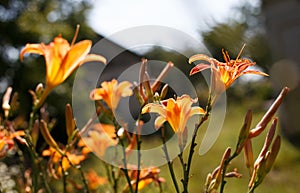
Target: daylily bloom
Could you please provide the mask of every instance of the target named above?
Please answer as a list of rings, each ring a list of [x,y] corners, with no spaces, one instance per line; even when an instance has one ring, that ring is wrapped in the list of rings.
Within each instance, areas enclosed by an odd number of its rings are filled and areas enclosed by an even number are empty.
[[[83,137],[79,142],[78,145],[84,149],[82,150],[83,154],[86,154],[92,152],[96,154],[98,156],[103,157],[105,154],[106,150],[108,147],[117,145],[118,142],[116,138],[115,130],[115,126],[113,125],[105,124],[101,124],[100,123],[93,125],[93,128],[88,132],[88,136]]]
[[[230,59],[228,52],[223,50],[222,51],[225,62],[220,62],[217,60],[206,55],[202,54],[198,54],[194,55],[189,58],[189,63],[191,63],[197,61],[205,61],[209,63],[210,64],[207,64],[201,63],[197,65],[190,71],[190,75],[192,75],[202,71],[211,67],[214,78],[213,81],[216,81],[216,84],[218,84],[219,81],[223,83],[226,90],[238,77],[239,77],[245,74],[254,74],[259,75],[268,76],[267,74],[259,71],[253,70],[245,70],[249,67],[255,65],[255,62],[253,62],[248,59],[243,58],[239,59],[239,57],[244,47],[243,47],[235,60]],[[215,85],[218,87],[219,85]]]
[[[156,167],[150,167],[148,168],[142,168],[140,171],[139,179],[138,184],[138,190],[141,190],[153,182],[157,185],[158,185],[163,182],[165,182],[165,179],[161,177],[159,177],[160,169]],[[138,174],[137,166],[133,165],[130,165],[128,166],[129,170],[129,175],[131,180],[131,184],[134,189],[136,188],[136,186]],[[127,184],[124,189],[124,192],[129,189],[129,186]]]
[[[95,190],[100,186],[106,184],[108,182],[107,178],[99,176],[98,175],[94,170],[90,169],[85,175],[86,178],[88,182],[88,185],[91,190]]]
[[[105,81],[101,83],[101,88],[97,88],[93,90],[90,94],[90,98],[93,100],[104,100],[110,109],[114,110],[116,109],[118,104],[121,97],[124,97],[131,96],[133,92],[132,92],[131,88],[132,84],[130,82],[126,81],[124,81],[120,83],[115,79],[111,80],[113,81]]]
[[[0,133],[0,158],[4,157],[8,151],[13,149],[15,144],[14,139],[20,140],[24,140],[20,137],[25,135],[25,132],[21,130],[12,132],[9,132],[5,130],[1,130]]]
[[[85,157],[87,156],[78,154],[71,152],[65,152],[65,155],[62,159],[62,154],[56,149],[52,147],[49,147],[49,149],[44,150],[42,153],[43,156],[50,156],[49,165],[49,166],[53,166],[48,168],[50,171],[50,172],[54,177],[61,176],[62,172],[62,168],[65,171],[71,167],[71,163],[73,165],[77,165],[81,163],[81,162],[87,158]],[[60,163],[61,160],[61,165]]]
[[[47,45],[43,43],[37,44],[27,44],[20,54],[21,61],[25,53],[32,53],[42,55],[44,56],[46,63],[46,87],[44,93],[38,106],[39,107],[51,90],[55,87],[62,83],[82,64],[91,61],[99,61],[105,64],[107,59],[99,55],[92,54],[88,54],[91,48],[92,44],[91,40],[84,40],[74,44],[78,31],[78,27],[71,46],[67,40],[60,35],[54,38],[53,42],[51,42]]]
[[[186,130],[186,125],[188,121],[188,119],[194,115],[199,114],[205,114],[205,110],[198,106],[192,107],[192,104],[197,102],[197,99],[193,99],[188,95],[182,95],[181,97],[177,97],[175,101],[173,98],[166,99],[168,100],[162,102],[162,104],[152,103],[147,104],[143,107],[142,112],[142,114],[150,112],[157,113],[161,115],[156,118],[155,122],[155,126],[157,129],[161,127],[164,122],[168,121],[173,130],[178,136],[180,145],[184,145],[184,139],[182,139],[182,135],[185,135],[187,131]]]

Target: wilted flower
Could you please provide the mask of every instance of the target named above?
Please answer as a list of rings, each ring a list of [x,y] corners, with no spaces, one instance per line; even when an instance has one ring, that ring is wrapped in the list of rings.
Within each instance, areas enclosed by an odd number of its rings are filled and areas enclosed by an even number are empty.
[[[27,44],[20,54],[21,61],[25,53],[32,53],[42,55],[44,56],[46,63],[46,87],[40,102],[37,106],[39,107],[51,90],[66,80],[71,74],[75,70],[82,64],[91,61],[99,61],[106,64],[106,59],[99,55],[92,54],[88,54],[91,48],[92,44],[91,40],[84,40],[74,44],[77,34],[74,36],[72,44],[70,45],[67,40],[61,37],[61,35],[54,38],[53,42],[47,45],[43,43],[37,44]]]
[[[111,80],[113,81],[105,81],[101,83],[101,88],[97,88],[93,90],[90,94],[90,98],[93,100],[104,100],[108,107],[114,110],[117,108],[120,98],[123,97],[131,96],[132,95],[132,91],[131,88],[132,84],[130,82],[126,81],[125,81],[118,83],[119,82],[115,79]]]

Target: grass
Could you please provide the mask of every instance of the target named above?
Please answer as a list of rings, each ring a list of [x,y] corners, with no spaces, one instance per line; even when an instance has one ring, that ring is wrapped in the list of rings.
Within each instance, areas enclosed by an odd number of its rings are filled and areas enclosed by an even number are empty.
[[[229,105],[224,125],[220,135],[213,147],[203,156],[198,155],[196,150],[192,166],[190,185],[190,193],[198,192],[202,192],[206,177],[208,173],[213,171],[220,161],[223,153],[228,146],[234,148],[236,143],[239,131],[243,123],[244,116],[247,110],[244,106],[240,107],[236,105],[232,106]],[[300,151],[294,147],[287,141],[283,137],[281,148],[272,170],[266,177],[262,184],[256,189],[255,193],[296,193],[300,188],[300,184],[298,180],[300,176]],[[240,173],[244,175],[239,179],[232,178],[227,180],[227,183],[225,188],[225,192],[232,192],[234,193],[247,192],[247,187],[249,179],[248,171],[244,165],[243,154],[241,154],[238,158],[234,160],[230,166],[229,171],[236,167]],[[261,136],[253,140],[254,155],[257,156],[263,144],[266,131],[264,131]],[[167,166],[162,166],[162,176],[165,177],[168,183],[164,187],[167,192],[174,192],[170,177],[169,176]],[[257,111],[253,115],[252,126],[253,128],[263,115],[265,111]],[[174,166],[176,173],[180,175],[181,169],[178,158],[174,162]],[[197,140],[199,145],[203,135],[200,134]],[[276,132],[280,134],[280,128],[278,128]],[[197,150],[200,147],[196,147]]]
[[[236,144],[239,132],[244,120],[244,117],[248,109],[253,109],[253,105],[252,103],[240,105],[238,104],[233,104],[229,101],[224,124],[220,134],[216,142],[208,152],[202,156],[198,155],[198,151],[199,145],[196,146],[196,149],[192,164],[189,188],[190,193],[202,193],[207,174],[213,171],[218,166],[224,151],[228,147],[234,148]],[[300,188],[300,184],[298,180],[300,177],[300,150],[291,145],[287,140],[282,137],[282,142],[279,154],[271,171],[266,177],[262,184],[256,189],[255,193],[296,193]],[[247,188],[250,177],[244,163],[243,152],[235,159],[234,159],[228,169],[228,171],[232,171],[235,167],[243,176],[239,179],[233,178],[227,179],[227,183],[225,187],[225,193],[247,193]],[[164,193],[173,193],[175,190],[170,177],[167,164],[160,167],[161,171],[161,176],[166,179],[166,183],[163,184]],[[252,140],[255,159],[258,155],[263,145],[267,131],[264,131],[261,135]],[[255,107],[253,111],[252,128],[257,124],[267,110]],[[178,157],[174,161],[174,166],[179,186],[181,187],[180,177],[182,176],[182,169]],[[144,193],[148,193],[159,192],[158,187],[152,184],[139,192]],[[205,124],[198,134],[197,142],[200,144],[204,134]],[[189,148],[184,151],[185,156],[188,152]],[[280,128],[278,127],[277,132],[280,136]],[[269,129],[270,125],[266,128]]]

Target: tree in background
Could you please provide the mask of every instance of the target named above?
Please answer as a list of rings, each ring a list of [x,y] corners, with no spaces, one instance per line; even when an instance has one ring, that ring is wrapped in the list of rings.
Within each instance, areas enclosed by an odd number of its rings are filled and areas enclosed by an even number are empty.
[[[75,32],[77,24],[80,24],[80,32],[77,41],[84,39],[96,40],[98,36],[88,25],[86,21],[87,12],[92,6],[89,0],[80,0],[74,1],[68,0],[64,1],[56,0],[4,0],[0,2],[0,91],[2,94],[8,86],[12,85],[15,91],[20,92],[20,104],[24,105],[20,109],[21,113],[28,114],[32,102],[30,94],[28,92],[28,88],[34,89],[38,81],[44,80],[45,65],[43,65],[44,61],[42,57],[36,58],[32,57],[32,60],[28,57],[21,63],[19,59],[19,50],[28,42],[43,42],[47,44],[56,36],[60,34],[66,39],[71,42]],[[64,116],[58,112],[64,112],[64,104],[71,101],[72,77],[68,81],[53,91],[49,97],[48,103],[51,115],[58,116]]]
[[[271,52],[267,42],[264,23],[264,19],[261,13],[261,7],[260,3],[254,4],[249,3],[251,2],[246,2],[240,7],[238,7],[235,13],[237,19],[230,19],[223,23],[212,24],[214,25],[209,29],[211,30],[206,31],[201,34],[203,38],[205,44],[213,56],[219,60],[223,60],[222,52],[221,54],[220,49],[230,50],[230,56],[234,59],[238,54],[244,43],[248,44],[243,52],[243,56],[246,56],[253,59],[261,68],[268,72],[269,68],[271,65]]]
[[[201,33],[204,43],[212,55],[212,56],[221,61],[224,61],[222,52],[221,51],[222,49],[230,51],[229,54],[231,59],[235,59],[238,55],[243,45],[246,44],[246,46],[242,53],[242,57],[247,57],[252,59],[261,68],[267,73],[268,73],[273,62],[271,52],[266,36],[266,32],[264,22],[264,18],[261,13],[261,5],[259,1],[255,4],[246,1],[241,7],[238,7],[234,13],[236,19],[228,19],[226,22],[213,24],[209,30]],[[271,85],[269,81],[265,81],[263,82],[239,85],[232,88],[231,94],[230,98],[237,102],[241,102],[245,96],[249,97],[254,96],[254,93],[260,93],[259,98],[264,100],[272,97],[273,96]],[[255,105],[262,106],[260,100],[259,104],[252,104]],[[252,99],[247,101],[253,101]]]

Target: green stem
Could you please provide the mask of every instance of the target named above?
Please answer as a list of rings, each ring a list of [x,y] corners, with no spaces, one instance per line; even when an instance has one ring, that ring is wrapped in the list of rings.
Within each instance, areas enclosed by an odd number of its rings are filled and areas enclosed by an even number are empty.
[[[90,191],[89,192],[88,182],[87,182],[85,177],[84,174],[84,173],[80,165],[77,165],[77,166],[73,164],[69,158],[66,154],[61,154],[63,160],[64,156],[65,157],[71,166],[72,167],[78,170],[80,173],[82,180],[83,183],[85,188],[85,193],[89,193]],[[61,164],[62,170],[63,172],[63,168]],[[64,173],[63,175],[65,175]]]
[[[123,161],[124,167],[121,169],[124,173],[131,193],[134,193],[133,186],[132,188],[131,180],[129,176],[127,167],[126,154],[126,150],[124,146],[123,140],[119,138],[120,139],[121,147],[122,145],[123,158],[124,156]]]
[[[38,180],[40,175],[38,174],[42,173],[42,176],[45,189],[47,193],[51,193],[52,192],[45,175],[44,168],[37,152],[36,152],[34,144],[32,142],[31,133],[36,114],[36,110],[34,108],[30,114],[29,125],[29,126],[27,130],[25,130],[25,140],[28,146],[27,145],[27,150],[29,151],[31,159],[31,161],[33,169],[32,168],[33,173],[33,177],[32,188],[34,193],[37,193],[38,191],[38,186],[39,180]]]
[[[60,165],[62,173],[63,187],[63,193],[66,193],[67,191],[66,187],[67,183],[67,182],[66,179],[67,181],[67,176],[65,175],[67,175],[65,171],[62,163],[63,161],[64,156],[62,156],[60,160]]]
[[[189,177],[191,166],[193,156],[194,152],[194,150],[197,144],[196,141],[197,133],[201,125],[207,120],[209,115],[209,111],[206,112],[206,113],[201,119],[199,123],[195,128],[193,133],[192,138],[190,149],[189,151],[187,164],[185,174],[184,172],[184,177],[183,184],[185,192],[187,193],[188,187]]]
[[[140,170],[141,168],[140,169],[141,162],[140,164],[141,160],[141,155],[140,150],[141,146],[141,142],[139,134],[137,134],[136,136],[137,140],[136,138],[137,142],[137,176],[135,189],[135,193],[138,193],[138,186],[140,178]]]
[[[166,141],[164,131],[164,127],[162,127],[161,130],[161,136],[163,144],[163,148],[165,155],[167,161],[170,174],[176,191],[176,193],[177,193],[181,192],[179,191],[179,187],[177,181],[176,176],[174,172],[173,165],[172,161],[170,159],[167,148],[166,143]]]
[[[113,187],[114,193],[117,193],[118,191],[118,182],[119,178],[117,176],[116,178],[116,173],[114,169],[112,167],[111,171],[111,175],[113,180]]]
[[[238,155],[235,151],[235,153],[226,160],[225,160],[223,169],[222,169],[221,184],[220,189],[220,193],[223,193],[225,186],[226,183],[225,178],[227,168],[229,164],[234,158],[238,156]]]

